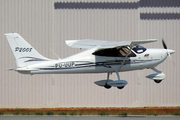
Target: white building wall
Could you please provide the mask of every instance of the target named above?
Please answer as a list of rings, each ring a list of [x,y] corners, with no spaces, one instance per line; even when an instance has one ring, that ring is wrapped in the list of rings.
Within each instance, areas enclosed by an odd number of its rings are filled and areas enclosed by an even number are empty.
[[[155,106],[180,106],[180,82],[179,80],[180,76],[179,71],[180,67],[179,62],[180,56],[178,53],[179,49],[180,29],[180,3],[176,0],[174,0],[174,4],[170,5],[166,3],[156,5],[153,0],[140,1],[136,0],[116,0],[113,2],[122,3],[124,8],[102,9],[93,9],[63,8],[55,9],[55,3],[62,2],[67,3],[68,0],[65,1],[57,0],[0,0],[0,35],[1,43],[0,52],[1,56],[0,65],[0,108],[19,108],[26,107],[30,108],[61,107],[132,107]],[[93,39],[113,41],[118,41],[142,39],[157,38],[159,41],[145,45],[145,47],[162,48],[161,38],[163,38],[167,44],[168,48],[176,50],[176,53],[172,55],[173,62],[171,62],[169,58],[157,67],[158,69],[163,71],[166,75],[166,79],[159,84],[157,84],[153,81],[144,77],[154,72],[151,70],[142,70],[120,73],[121,79],[128,81],[128,85],[122,90],[115,88],[108,90],[93,83],[98,80],[106,79],[106,73],[100,74],[66,74],[44,75],[25,75],[12,71],[8,71],[7,68],[16,68],[15,60],[7,41],[3,34],[9,32],[17,32],[33,46],[38,52],[47,57],[53,59],[58,59],[51,51],[52,49],[61,59],[79,52],[83,50],[68,47],[65,43],[65,40],[70,39]],[[166,13],[170,14],[175,13],[175,16],[165,18],[158,15],[151,16],[151,13]],[[86,0],[87,3],[107,2],[112,3],[112,1],[104,0]],[[117,78],[114,72],[109,78],[116,80]],[[82,1],[73,0],[69,0],[70,3],[76,3]],[[144,17],[142,14],[149,14],[149,16]],[[132,2],[132,5],[127,4]],[[136,8],[131,5],[137,6]]]

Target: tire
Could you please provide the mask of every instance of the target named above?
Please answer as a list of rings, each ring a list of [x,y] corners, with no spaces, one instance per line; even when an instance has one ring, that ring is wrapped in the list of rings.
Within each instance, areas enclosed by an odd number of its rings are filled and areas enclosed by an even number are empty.
[[[111,86],[106,83],[104,86],[106,89],[109,89],[113,86]]]
[[[123,89],[125,87],[123,86],[121,87],[116,87],[119,89]]]
[[[163,80],[154,80],[154,82],[159,83]]]

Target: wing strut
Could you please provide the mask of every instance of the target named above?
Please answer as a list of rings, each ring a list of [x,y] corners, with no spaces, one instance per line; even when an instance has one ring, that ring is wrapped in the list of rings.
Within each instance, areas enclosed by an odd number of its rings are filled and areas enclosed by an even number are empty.
[[[130,45],[130,48],[123,61],[120,66],[118,70],[122,69],[121,68],[124,64],[126,59],[130,53],[132,49],[132,45]]]

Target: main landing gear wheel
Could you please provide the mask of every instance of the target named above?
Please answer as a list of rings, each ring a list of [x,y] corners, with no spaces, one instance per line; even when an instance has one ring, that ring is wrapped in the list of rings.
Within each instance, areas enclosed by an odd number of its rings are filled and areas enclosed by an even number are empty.
[[[116,87],[119,89],[123,89],[125,87],[123,86],[121,87]]]
[[[157,83],[161,83],[162,80],[153,80]]]
[[[106,83],[104,86],[106,89],[109,89],[113,86],[111,86]]]

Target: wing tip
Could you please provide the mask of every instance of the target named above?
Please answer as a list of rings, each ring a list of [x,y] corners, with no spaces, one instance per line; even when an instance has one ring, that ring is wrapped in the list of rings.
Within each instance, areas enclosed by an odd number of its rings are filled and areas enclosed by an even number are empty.
[[[156,42],[158,40],[156,39],[147,39],[153,42]]]

